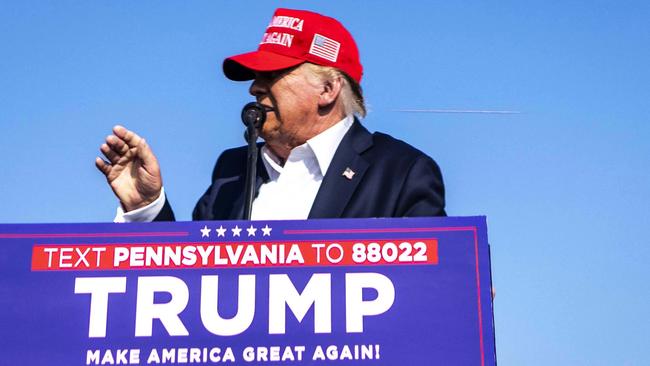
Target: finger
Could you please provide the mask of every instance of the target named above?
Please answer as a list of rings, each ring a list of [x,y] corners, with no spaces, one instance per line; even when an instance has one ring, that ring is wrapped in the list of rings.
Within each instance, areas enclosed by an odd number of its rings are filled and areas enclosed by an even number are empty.
[[[121,139],[121,138],[114,135],[109,135],[106,139],[106,143],[113,151],[119,155],[123,155],[127,153],[129,151],[129,147],[124,140]]]
[[[105,143],[101,145],[100,150],[104,155],[110,162],[111,164],[115,164],[118,162],[122,155],[119,154],[112,149]]]
[[[120,125],[116,125],[113,129],[114,134],[121,139],[131,148],[137,147],[142,139],[141,137],[132,131],[129,130]]]
[[[111,168],[110,164],[99,157],[96,157],[95,162],[95,164],[99,171],[103,173],[106,177],[110,172]]]

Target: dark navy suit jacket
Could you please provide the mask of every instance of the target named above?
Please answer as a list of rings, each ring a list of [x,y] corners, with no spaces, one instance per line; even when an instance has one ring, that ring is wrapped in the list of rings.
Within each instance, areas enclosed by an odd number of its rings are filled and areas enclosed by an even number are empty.
[[[404,142],[382,133],[370,133],[356,120],[342,140],[325,175],[309,214],[309,218],[356,218],[381,217],[445,216],[444,187],[440,170],[436,163],[428,156]],[[224,151],[217,161],[212,177],[212,184],[200,199],[193,212],[193,220],[214,220],[243,219],[245,176],[246,172],[247,150],[245,146]],[[258,158],[257,187],[270,179],[262,160]],[[155,221],[175,220],[168,199],[164,207]],[[342,174],[348,167],[355,173],[350,180]]]

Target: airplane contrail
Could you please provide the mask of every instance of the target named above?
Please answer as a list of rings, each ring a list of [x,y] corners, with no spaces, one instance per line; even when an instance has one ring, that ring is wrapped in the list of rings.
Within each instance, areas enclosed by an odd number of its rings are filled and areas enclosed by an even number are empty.
[[[472,110],[450,109],[392,109],[391,111],[397,112],[416,113],[455,113],[486,114],[521,114],[521,111],[507,110]]]

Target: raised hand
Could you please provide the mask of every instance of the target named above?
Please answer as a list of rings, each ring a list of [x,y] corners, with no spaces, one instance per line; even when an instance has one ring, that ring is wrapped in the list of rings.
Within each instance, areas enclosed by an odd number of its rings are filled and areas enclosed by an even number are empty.
[[[95,163],[97,167],[105,176],[111,188],[120,201],[124,210],[128,212],[145,206],[156,200],[161,193],[162,181],[159,164],[151,149],[144,139],[133,132],[117,124],[113,129],[113,134],[108,136],[100,148],[107,161],[97,156]]]

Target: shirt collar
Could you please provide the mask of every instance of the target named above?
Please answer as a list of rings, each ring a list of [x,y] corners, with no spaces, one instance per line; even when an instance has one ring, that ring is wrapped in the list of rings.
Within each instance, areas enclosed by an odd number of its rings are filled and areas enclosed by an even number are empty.
[[[318,162],[322,175],[325,175],[329,167],[335,153],[341,141],[354,122],[354,119],[352,115],[345,116],[345,118],[318,135],[307,141],[307,143],[311,148]]]
[[[327,171],[335,153],[341,141],[352,125],[354,121],[353,115],[349,115],[318,135],[310,139],[304,144],[296,148],[303,150],[311,150],[316,159],[322,175],[324,176]],[[279,159],[265,144],[261,150],[263,161],[269,175],[272,180],[282,172],[283,168]]]

